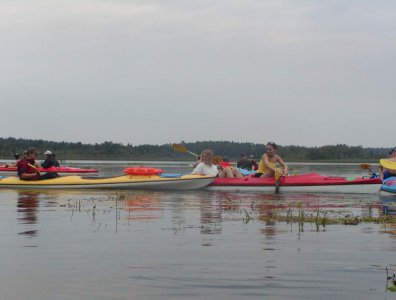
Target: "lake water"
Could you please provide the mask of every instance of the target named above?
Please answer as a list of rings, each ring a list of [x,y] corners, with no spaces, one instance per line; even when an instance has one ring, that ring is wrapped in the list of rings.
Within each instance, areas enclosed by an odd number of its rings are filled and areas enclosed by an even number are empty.
[[[383,199],[378,195],[308,194],[273,195],[257,193],[235,193],[200,191],[182,192],[120,191],[32,191],[0,190],[0,299],[96,299],[363,299],[396,299],[396,294],[387,290],[386,267],[390,277],[396,270],[396,222],[359,222],[354,225],[335,224],[326,226],[306,221],[316,217],[353,220],[357,218],[376,219],[382,216]],[[161,167],[167,172],[189,172],[189,163],[176,162],[65,162],[64,165],[95,167],[105,176],[120,174],[125,166],[140,165]],[[291,166],[298,174],[312,171],[335,176],[361,176],[365,174],[354,164],[295,164]],[[299,212],[304,214],[305,222],[298,218]],[[393,203],[393,199],[386,198],[387,204]]]

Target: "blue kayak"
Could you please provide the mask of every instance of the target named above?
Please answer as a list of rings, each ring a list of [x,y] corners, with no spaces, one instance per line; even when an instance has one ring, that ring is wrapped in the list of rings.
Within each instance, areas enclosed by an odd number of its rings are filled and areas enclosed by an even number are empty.
[[[381,191],[382,191],[395,194],[396,196],[396,177],[392,176],[392,177],[387,178],[383,180],[383,183],[381,187]]]

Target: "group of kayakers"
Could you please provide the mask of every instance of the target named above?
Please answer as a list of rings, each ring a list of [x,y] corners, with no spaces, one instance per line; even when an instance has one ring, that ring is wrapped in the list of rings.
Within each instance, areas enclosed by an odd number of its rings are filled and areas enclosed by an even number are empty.
[[[22,180],[37,180],[50,179],[55,178],[60,176],[55,172],[49,172],[41,175],[38,169],[40,165],[35,161],[38,155],[37,149],[32,147],[24,151],[24,157],[20,158],[19,154],[15,155],[16,162],[5,167],[12,166],[16,166],[18,175]],[[41,168],[59,167],[60,166],[59,162],[55,159],[55,155],[51,151],[47,150],[44,154],[47,158],[41,163]]]
[[[259,177],[265,177],[286,176],[288,173],[288,169],[287,165],[277,153],[278,146],[274,142],[270,142],[265,145],[265,151],[260,160],[258,166],[254,159],[248,160],[244,152],[241,153],[241,158],[237,163],[237,168],[233,168],[230,163],[226,164],[220,162],[216,162],[213,151],[209,149],[203,151],[200,156],[200,160],[192,172],[192,174],[212,175],[220,177],[233,178],[240,178],[244,176],[239,169],[248,169],[256,171],[254,176]]]
[[[257,164],[254,160],[254,157],[250,157],[248,160],[245,152],[241,152],[241,158],[237,163],[237,167],[235,168],[231,166],[227,159],[227,163],[216,161],[213,151],[209,149],[202,151],[200,158],[194,166],[192,174],[212,175],[220,177],[231,178],[239,178],[243,177],[241,170],[251,170],[255,171],[254,176],[257,177],[279,177],[288,175],[288,166],[284,161],[277,153],[278,146],[272,142],[268,142],[265,146],[265,151],[261,158],[257,168]],[[380,165],[379,172],[379,176],[382,180],[396,175],[396,170],[387,169]],[[396,147],[390,150],[388,160],[396,162]]]
[[[278,177],[288,175],[288,166],[284,161],[277,153],[278,146],[274,142],[269,142],[264,146],[265,150],[258,164],[252,156],[247,157],[246,153],[242,151],[240,160],[238,160],[236,169],[233,167],[226,157],[216,157],[212,150],[208,149],[203,150],[191,174],[210,175],[226,178],[241,178],[245,175],[240,171],[245,170],[252,170],[255,177]],[[35,161],[38,155],[36,148],[28,148],[24,153],[24,157],[20,159],[19,154],[15,155],[16,162],[5,166],[16,166],[18,175],[22,180],[31,180],[52,179],[60,176],[55,172],[48,172],[41,175],[38,169],[40,167]],[[41,168],[60,167],[59,163],[55,158],[55,154],[48,149],[44,154],[46,158],[41,164]],[[396,170],[388,169],[380,166],[379,175],[382,180],[396,175]],[[392,161],[396,163],[396,147],[390,150],[388,160]]]

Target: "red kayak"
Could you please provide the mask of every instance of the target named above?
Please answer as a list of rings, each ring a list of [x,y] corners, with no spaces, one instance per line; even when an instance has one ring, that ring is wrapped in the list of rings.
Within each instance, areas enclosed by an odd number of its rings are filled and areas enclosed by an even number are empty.
[[[330,193],[373,193],[378,192],[381,186],[381,179],[377,178],[365,178],[359,177],[355,178],[341,177],[325,176],[315,173],[281,177],[279,187],[279,192],[308,192],[319,193],[323,192]],[[208,189],[213,190],[240,191],[250,191],[275,192],[276,183],[274,178],[257,178],[250,175],[242,178],[216,178],[208,187]]]
[[[59,167],[41,168],[41,167],[37,169],[41,172],[48,172],[67,173],[96,173],[99,172],[95,169],[76,168],[72,167]],[[0,172],[16,172],[18,168],[14,167],[10,167],[0,166]]]

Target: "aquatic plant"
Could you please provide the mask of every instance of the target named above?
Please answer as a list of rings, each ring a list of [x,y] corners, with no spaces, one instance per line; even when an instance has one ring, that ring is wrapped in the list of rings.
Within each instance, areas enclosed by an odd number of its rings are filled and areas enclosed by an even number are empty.
[[[392,276],[389,276],[389,270],[387,265],[386,268],[386,289],[387,291],[396,292],[396,276],[394,272]]]

